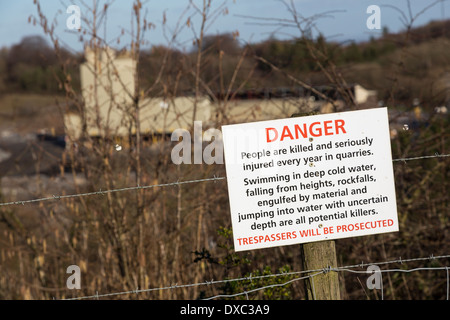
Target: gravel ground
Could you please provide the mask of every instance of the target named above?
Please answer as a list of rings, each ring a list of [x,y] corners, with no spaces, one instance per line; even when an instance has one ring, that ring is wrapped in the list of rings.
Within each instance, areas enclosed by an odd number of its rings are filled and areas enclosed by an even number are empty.
[[[75,177],[71,174],[67,174],[61,175],[61,157],[64,150],[63,140],[59,138],[52,141],[46,141],[42,139],[37,135],[33,134],[20,135],[9,131],[2,131],[0,134],[0,190],[3,197],[2,201],[10,201],[23,200],[38,197],[50,196],[56,194],[75,192],[74,187],[75,184],[81,186],[86,183],[83,175],[79,174]]]

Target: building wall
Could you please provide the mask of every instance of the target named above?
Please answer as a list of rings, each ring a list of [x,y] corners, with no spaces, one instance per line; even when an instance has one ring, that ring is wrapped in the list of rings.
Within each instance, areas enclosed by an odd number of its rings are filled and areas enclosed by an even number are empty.
[[[129,57],[116,57],[114,52],[111,50],[98,51],[96,56],[92,50],[86,49],[86,62],[80,66],[82,95],[85,104],[87,128],[90,135],[98,135],[102,136],[106,134],[122,135],[127,134],[127,129],[126,125],[133,103],[132,97],[134,94],[134,74],[136,67],[136,63]],[[94,72],[96,67],[98,73]]]
[[[357,104],[361,104],[366,102],[370,97],[372,97],[376,96],[377,92],[373,90],[368,90],[364,88],[360,85],[355,85],[354,88],[354,93],[355,99]]]
[[[134,82],[136,63],[133,59],[125,54],[119,56],[111,49],[103,49],[95,52],[88,47],[85,52],[86,61],[80,66],[82,94],[84,100],[87,130],[90,136],[99,136],[122,137],[136,133],[136,128],[130,126],[134,113],[133,98],[135,89]],[[284,98],[280,97],[252,99],[238,99],[229,101],[224,108],[223,102],[219,104],[214,103],[207,97],[201,97],[197,102],[196,121],[201,121],[206,124],[211,123],[216,120],[215,116],[226,108],[227,123],[239,123],[283,118],[290,117],[295,113],[317,111],[322,112],[329,112],[325,101],[316,101],[310,98],[296,97]],[[195,102],[194,97],[177,97],[173,99],[165,99],[161,97],[142,99],[139,103],[140,131],[144,134],[169,134],[178,128],[189,129],[193,123],[193,110]],[[65,116],[66,133],[75,139],[81,135],[82,122],[80,116],[72,113]],[[358,103],[366,101],[373,93],[356,84],[355,89],[355,96]]]

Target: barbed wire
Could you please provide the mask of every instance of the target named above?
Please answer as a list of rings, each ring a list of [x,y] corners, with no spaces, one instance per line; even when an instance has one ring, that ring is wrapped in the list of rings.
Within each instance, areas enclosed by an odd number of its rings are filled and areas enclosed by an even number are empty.
[[[13,201],[4,203],[0,203],[0,206],[18,205],[22,205],[30,203],[65,199],[69,198],[84,197],[96,195],[104,195],[110,193],[129,191],[136,190],[147,189],[159,187],[168,187],[172,186],[188,184],[193,183],[197,183],[209,181],[216,181],[225,179],[225,177],[218,177],[214,176],[213,178],[207,178],[194,180],[180,181],[173,182],[160,184],[140,186],[128,187],[115,189],[103,190],[89,192],[76,194],[64,195],[52,195],[54,196],[27,200]]]
[[[239,296],[244,295],[246,295],[248,300],[248,294],[251,293],[271,288],[274,288],[284,286],[300,280],[304,280],[309,278],[312,279],[316,276],[325,273],[325,271],[320,271],[311,275],[301,277],[292,279],[283,283],[277,284],[273,284],[248,290],[241,292],[233,294],[222,294],[214,296],[204,299],[202,300],[211,300],[219,298],[230,298]]]
[[[450,258],[450,255],[446,255],[434,256],[433,254],[427,257],[404,259],[400,258],[395,260],[380,262],[363,263],[359,264],[344,266],[334,268],[330,266],[318,269],[295,271],[253,276],[252,275],[229,279],[205,281],[197,283],[185,284],[178,285],[178,284],[157,288],[140,289],[100,294],[97,291],[95,295],[84,296],[64,299],[65,300],[74,300],[97,299],[114,296],[133,294],[146,293],[164,290],[172,290],[182,288],[187,288],[201,286],[208,286],[233,282],[260,280],[266,278],[296,276],[304,274],[309,274],[295,278],[282,283],[268,285],[232,294],[219,294],[203,300],[209,300],[221,298],[230,298],[251,293],[262,290],[284,286],[300,280],[305,280],[309,278],[313,281],[313,278],[321,274],[325,274],[329,272],[348,272],[370,274],[370,272],[363,270],[353,270],[351,269],[374,265],[383,265],[395,263],[404,263],[422,261],[429,261]],[[393,269],[379,270],[382,272],[409,272],[431,270],[446,270],[447,274],[447,300],[449,296],[449,266],[442,267],[421,267],[410,269]]]
[[[450,255],[446,255],[434,256],[432,253],[431,255],[427,257],[416,258],[402,259],[400,256],[399,259],[387,261],[385,262],[375,262],[367,263],[361,262],[361,264],[359,264],[343,267],[341,268],[349,268],[364,267],[372,265],[382,265],[386,264],[399,263],[401,264],[409,262],[426,261],[426,260],[431,261],[437,259],[441,259],[450,258]]]
[[[9,201],[11,202],[0,203],[0,206],[23,205],[32,203],[71,198],[84,197],[98,195],[104,195],[108,193],[112,193],[128,191],[147,189],[159,187],[167,187],[195,183],[225,180],[227,177],[215,176],[211,178],[198,179],[194,180],[183,181],[179,181],[167,183],[151,185],[140,186],[136,186],[114,189],[94,191],[90,192],[76,194],[64,195],[53,195],[50,197],[46,197],[27,200]],[[450,154],[440,154],[436,153],[435,155],[424,156],[408,158],[401,158],[391,160],[394,162],[400,161],[403,162],[424,159],[439,158],[450,157]]]
[[[297,278],[284,282],[284,283],[268,285],[261,287],[237,293],[231,294],[222,294],[214,296],[203,300],[209,300],[221,298],[229,298],[241,296],[246,295],[248,301],[248,294],[251,293],[271,288],[274,288],[288,285],[294,282],[301,280],[311,279],[312,283],[312,295],[314,300],[316,300],[316,296],[315,291],[314,284],[313,280],[315,276],[329,272],[348,272],[355,273],[370,274],[371,272],[359,270],[354,270],[342,268],[329,268],[319,272],[315,273],[311,275]],[[446,300],[449,300],[449,290],[450,285],[449,274],[449,269],[448,265],[443,267],[421,267],[410,269],[396,269],[380,270],[379,272],[383,273],[390,272],[398,272],[409,273],[419,271],[427,271],[442,270],[446,270],[447,274],[446,289]],[[381,292],[381,299],[384,300],[384,292],[382,284],[380,288]]]
[[[435,155],[422,156],[409,158],[400,158],[391,160],[394,162],[399,161],[405,162],[406,161],[418,160],[422,159],[439,158],[450,157],[450,154],[443,154],[435,153]]]

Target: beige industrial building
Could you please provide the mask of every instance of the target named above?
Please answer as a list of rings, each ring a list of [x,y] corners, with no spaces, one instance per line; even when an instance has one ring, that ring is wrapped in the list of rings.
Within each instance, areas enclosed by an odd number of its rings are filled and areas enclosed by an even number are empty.
[[[136,63],[127,53],[119,54],[108,48],[95,51],[86,47],[85,54],[85,61],[80,67],[82,96],[84,101],[86,128],[87,132],[90,136],[103,137],[124,137],[136,133],[136,128],[131,125],[136,122],[131,121],[136,108],[133,103],[133,97],[135,93],[135,80]],[[262,97],[250,97],[233,99],[224,105],[224,101],[215,102],[207,96],[201,97],[197,102],[196,121],[202,121],[204,128],[214,123],[219,110],[225,114],[228,123],[238,123],[289,117],[294,113],[315,111],[324,112],[329,112],[330,105],[313,97],[293,96],[285,97],[279,95],[268,98]],[[140,132],[145,135],[164,134],[169,134],[178,128],[189,129],[193,123],[193,112],[195,97],[181,96],[173,99],[168,99],[161,97],[141,99],[138,106],[140,123]],[[76,139],[80,136],[83,124],[82,118],[78,113],[68,112],[65,116],[65,124],[66,134]],[[375,93],[364,89],[358,85],[353,88],[357,103],[362,103]]]
[[[135,107],[132,100],[135,93],[134,79],[136,68],[136,62],[127,54],[117,55],[115,51],[111,49],[99,50],[95,52],[88,47],[85,51],[85,62],[80,65],[82,97],[84,101],[86,128],[88,135],[101,137],[108,136],[125,136],[136,133],[136,128],[129,125],[135,122],[130,120],[134,117]],[[140,99],[139,106],[140,129],[142,134],[163,133],[171,132],[177,128],[184,128],[192,124],[192,110],[194,99],[190,97],[180,97],[170,100],[160,97],[145,99]],[[79,138],[82,128],[82,116],[75,112],[67,112],[64,121],[67,134],[74,138]],[[202,97],[197,103],[197,113],[196,120],[207,122],[211,116],[211,103],[207,97]]]

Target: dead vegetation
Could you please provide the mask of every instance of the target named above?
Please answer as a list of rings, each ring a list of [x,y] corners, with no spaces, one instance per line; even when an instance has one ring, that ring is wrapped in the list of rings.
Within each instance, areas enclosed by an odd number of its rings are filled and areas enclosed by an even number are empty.
[[[50,160],[41,156],[50,149],[36,143],[26,163],[13,175],[22,174],[33,165],[33,174],[14,180],[2,179],[2,202],[20,200],[21,196],[33,198],[121,188],[131,186],[155,185],[225,175],[224,167],[218,164],[176,165],[171,162],[170,153],[173,142],[146,138],[140,134],[139,102],[146,98],[166,95],[169,99],[189,90],[193,101],[191,120],[196,118],[197,106],[202,96],[208,95],[219,104],[214,119],[216,128],[231,121],[228,113],[239,90],[280,80],[279,85],[301,86],[309,90],[314,84],[306,79],[327,80],[338,88],[344,98],[346,109],[356,108],[346,83],[363,80],[381,90],[390,108],[402,113],[412,111],[410,95],[401,96],[402,91],[419,93],[423,114],[415,129],[400,131],[392,141],[393,158],[449,153],[449,120],[448,115],[433,114],[434,103],[445,101],[445,86],[438,89],[420,85],[420,78],[432,75],[433,81],[439,81],[433,59],[438,59],[448,73],[449,62],[444,54],[430,52],[426,42],[411,47],[406,45],[372,62],[344,64],[336,56],[330,60],[330,45],[307,37],[302,29],[297,43],[308,60],[308,71],[280,65],[253,47],[233,47],[232,36],[208,38],[206,26],[224,12],[225,3],[203,0],[203,6],[189,5],[178,25],[193,29],[195,48],[188,56],[167,48],[154,48],[150,55],[140,50],[150,23],[146,21],[142,3],[136,0],[133,6],[133,39],[127,48],[139,66],[148,66],[153,72],[134,75],[134,90],[128,93],[132,102],[125,109],[129,126],[137,129],[135,133],[121,140],[122,150],[117,150],[115,137],[95,138],[83,131],[77,148],[69,148],[57,155],[56,172],[49,173],[42,169]],[[226,181],[217,181],[102,194],[92,196],[5,207],[0,208],[0,298],[5,299],[58,299],[132,290],[202,282],[206,279],[222,279],[300,269],[300,249],[294,246],[260,250],[238,254],[233,251]],[[340,240],[336,242],[338,263],[342,265],[435,255],[448,253],[449,207],[448,191],[449,167],[446,158],[394,163],[400,228],[399,233]],[[387,275],[384,297],[391,299],[442,299],[445,295],[445,277],[423,272],[405,275]],[[85,114],[83,100],[72,76],[73,62],[61,53],[61,47],[37,1],[35,22],[43,27],[52,43],[62,71],[57,80],[65,95],[57,99],[59,108],[69,105],[80,114]],[[190,287],[119,296],[120,299],[194,299],[224,292],[238,292],[257,283],[237,284],[222,286]],[[33,121],[42,110],[36,111],[40,98],[36,98],[32,109],[25,103],[10,102],[11,107],[0,111],[15,121],[15,128],[30,129],[45,123]],[[108,13],[108,4],[101,8],[98,4],[86,9],[85,24],[91,28],[82,29],[83,40],[95,50],[104,47],[96,21]],[[375,299],[380,297],[361,288],[361,280],[349,274],[341,278],[342,298],[347,299]],[[305,295],[301,282],[273,291],[258,292],[251,298],[282,299],[303,299]],[[82,285],[80,290],[68,290],[66,268],[73,264],[80,266]],[[48,108],[48,125],[61,123],[62,117]],[[448,40],[427,44],[442,51],[447,51]],[[379,82],[380,77],[387,77],[386,70],[392,71],[391,82]],[[20,189],[19,179],[27,193],[11,194],[11,190]],[[445,264],[447,262],[430,260],[420,266]],[[189,23],[192,16],[200,16],[200,26]],[[179,28],[169,38],[174,44]],[[100,73],[95,68],[91,71],[95,77]],[[271,50],[280,49],[284,44],[280,43]],[[390,69],[391,64],[400,65],[398,69]],[[429,56],[431,63],[419,57]]]

